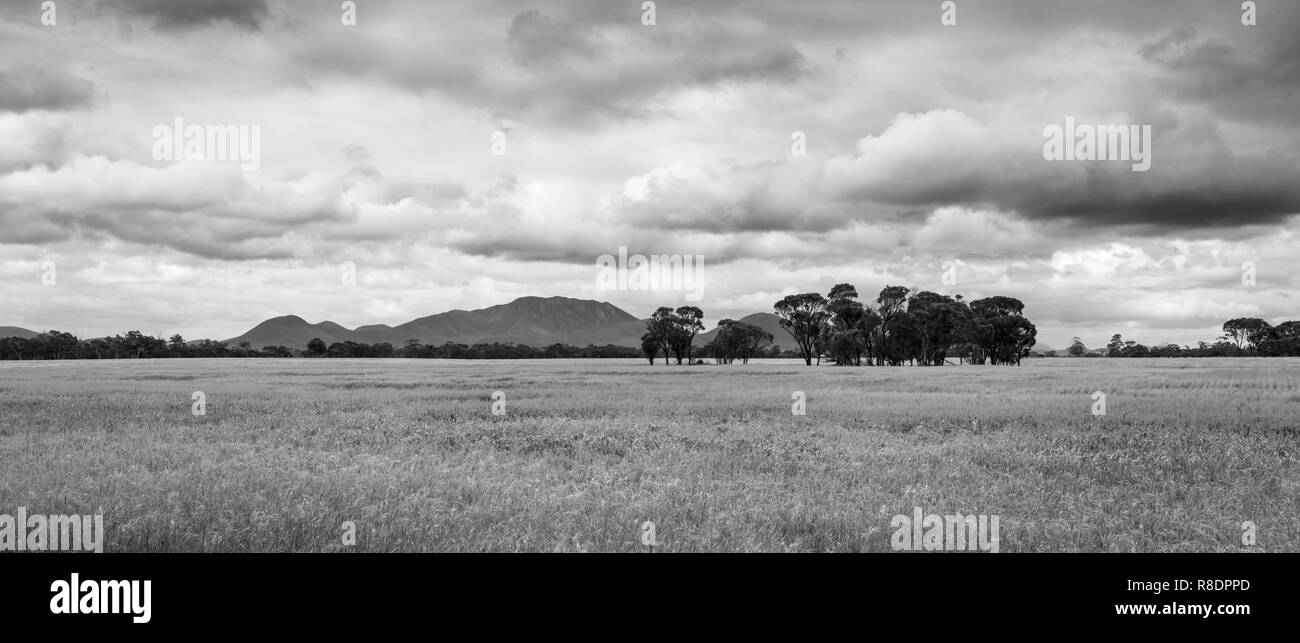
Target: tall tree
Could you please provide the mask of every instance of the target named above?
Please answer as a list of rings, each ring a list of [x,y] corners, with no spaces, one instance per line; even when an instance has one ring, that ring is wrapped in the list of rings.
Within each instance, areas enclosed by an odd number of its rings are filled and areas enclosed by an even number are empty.
[[[1077,357],[1084,355],[1088,350],[1079,337],[1075,336],[1072,340],[1071,346],[1066,351],[1071,355]]]
[[[1271,330],[1271,326],[1265,320],[1258,318],[1236,318],[1223,323],[1223,329],[1225,336],[1235,342],[1239,349],[1254,351]]]
[[[658,338],[654,336],[650,331],[642,335],[641,342],[641,351],[648,359],[651,365],[653,365],[658,354],[661,349],[661,343]]]
[[[979,349],[979,364],[987,359],[994,364],[1019,364],[1036,342],[1036,327],[1022,315],[1024,304],[1019,299],[999,296],[970,301],[974,339]],[[1072,346],[1070,350],[1072,355],[1077,348]]]
[[[677,328],[676,316],[672,308],[666,307],[659,307],[647,322],[647,333],[657,340],[664,353],[665,365],[669,364],[669,354],[676,340]]]
[[[878,363],[900,364],[907,359],[907,355],[914,352],[909,350],[909,345],[915,342],[913,322],[909,317],[906,308],[907,298],[916,290],[903,286],[887,286],[881,290],[876,300],[878,313],[881,318],[879,337]]]
[[[829,333],[824,343],[837,365],[860,365],[862,355],[867,346],[867,340],[863,333],[862,322],[868,311],[861,302],[857,300],[858,292],[852,284],[842,283],[833,287],[828,294],[826,309],[828,315]]]
[[[1116,333],[1112,337],[1107,346],[1107,357],[1117,357],[1122,355],[1124,347],[1124,341],[1120,333]]]
[[[814,354],[814,349],[824,329],[828,314],[826,310],[827,299],[817,293],[802,293],[787,296],[774,304],[774,312],[780,319],[780,324],[794,339],[807,365],[811,365]]]
[[[676,309],[675,314],[675,319],[677,330],[678,345],[684,346],[684,350],[688,365],[691,362],[691,345],[696,334],[704,328],[702,321],[703,313],[700,308],[692,306],[683,306]],[[680,364],[680,351],[678,360]]]

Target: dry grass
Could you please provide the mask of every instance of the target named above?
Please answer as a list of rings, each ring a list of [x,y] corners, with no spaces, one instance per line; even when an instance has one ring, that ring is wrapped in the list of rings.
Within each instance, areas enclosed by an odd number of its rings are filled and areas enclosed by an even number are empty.
[[[295,359],[0,363],[0,512],[93,513],[103,508],[109,551],[638,551],[640,522],[655,521],[661,551],[889,551],[890,518],[920,505],[928,512],[1000,514],[1002,551],[1238,551],[1244,520],[1258,524],[1259,550],[1300,551],[1300,488],[1296,461],[1300,430],[1300,360],[1029,360],[1020,368],[807,368],[792,363],[669,368],[628,361],[554,361],[314,360]],[[359,525],[356,547],[341,546],[341,524],[350,520]],[[199,389],[207,394],[207,416],[192,417],[190,394]],[[807,393],[807,416],[791,415],[791,391]],[[507,394],[507,416],[491,416],[491,392]],[[1095,389],[1108,393],[1106,417],[1090,414]]]

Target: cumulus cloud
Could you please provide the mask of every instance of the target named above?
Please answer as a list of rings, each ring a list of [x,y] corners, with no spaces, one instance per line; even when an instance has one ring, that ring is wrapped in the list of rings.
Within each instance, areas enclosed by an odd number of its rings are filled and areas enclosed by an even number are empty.
[[[938,253],[976,253],[980,255],[998,255],[1006,253],[1021,253],[1042,252],[1047,241],[1032,224],[1011,214],[953,206],[937,209],[928,216],[924,224],[912,237],[912,246]]]
[[[56,164],[62,159],[64,142],[68,126],[67,120],[59,116],[38,112],[20,115],[0,113],[0,139],[7,143],[0,147],[0,173],[7,172],[28,167],[34,164]]]

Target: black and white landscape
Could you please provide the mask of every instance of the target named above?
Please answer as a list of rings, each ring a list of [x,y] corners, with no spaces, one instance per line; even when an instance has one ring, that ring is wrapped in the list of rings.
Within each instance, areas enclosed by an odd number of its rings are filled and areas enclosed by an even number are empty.
[[[1300,272],[1300,5],[1288,0],[1031,2],[1014,0],[477,2],[251,0],[197,1],[0,1],[0,549],[126,552],[696,552],[741,551],[1223,552],[1300,550]],[[78,539],[49,527],[75,517]]]

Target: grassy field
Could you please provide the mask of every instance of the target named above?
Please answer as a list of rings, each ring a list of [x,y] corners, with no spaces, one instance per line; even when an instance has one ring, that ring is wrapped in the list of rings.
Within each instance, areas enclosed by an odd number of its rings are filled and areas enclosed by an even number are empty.
[[[805,367],[796,363],[684,367],[628,361],[491,361],[282,359],[53,362],[0,362],[0,513],[105,514],[107,551],[641,551],[639,524],[655,521],[660,551],[890,551],[890,519],[920,506],[927,512],[1000,515],[1000,551],[1300,551],[1300,361],[1287,359],[1036,359],[1017,367],[867,368]],[[1242,546],[1241,523],[1256,522],[1258,546]],[[794,390],[808,397],[805,417],[790,412]],[[1106,416],[1092,415],[1093,391],[1106,392]],[[191,415],[193,391],[206,394],[206,416]],[[342,545],[343,522],[356,523],[356,545]],[[505,416],[490,413],[495,390],[505,392]]]

